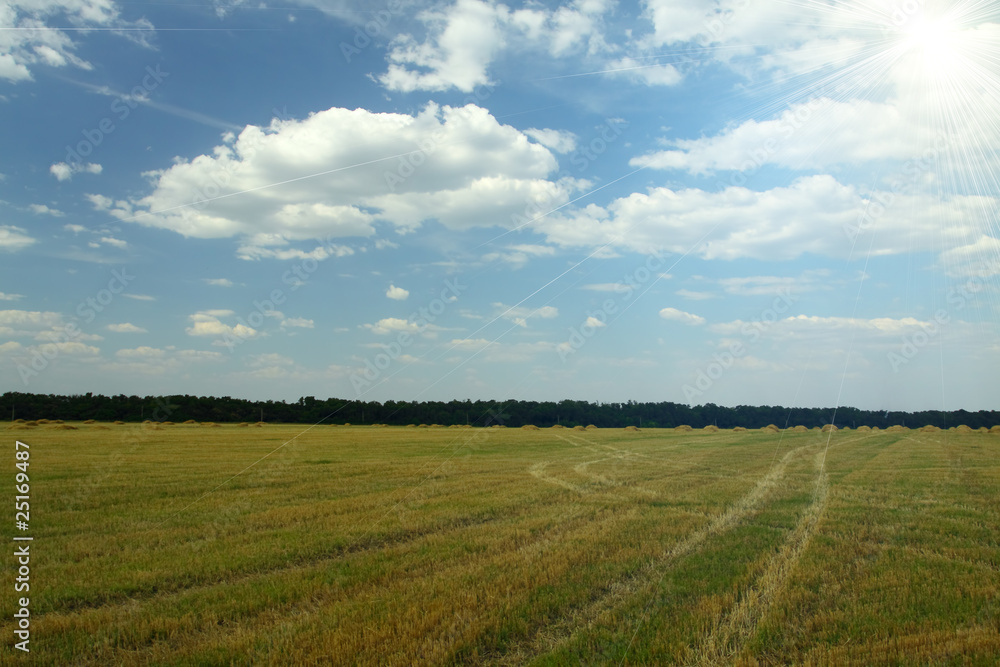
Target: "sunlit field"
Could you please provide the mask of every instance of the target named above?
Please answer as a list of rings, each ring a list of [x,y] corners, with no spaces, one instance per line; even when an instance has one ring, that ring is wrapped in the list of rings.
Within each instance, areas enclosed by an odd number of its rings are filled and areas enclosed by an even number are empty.
[[[1000,434],[956,431],[706,431],[339,426],[74,424],[2,427],[12,452],[15,439],[31,444],[31,656],[12,649],[14,566],[4,562],[3,662],[29,659],[34,664],[646,664],[993,665],[1000,651]]]

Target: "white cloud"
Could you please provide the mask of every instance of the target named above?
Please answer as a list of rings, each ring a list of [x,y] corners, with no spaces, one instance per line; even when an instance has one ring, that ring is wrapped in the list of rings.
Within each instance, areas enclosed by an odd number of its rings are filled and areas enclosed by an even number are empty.
[[[146,359],[162,359],[167,356],[167,352],[161,349],[153,348],[146,346],[139,346],[141,347],[130,349],[123,349],[119,350],[115,353],[117,357],[127,359],[131,358]]]
[[[129,245],[125,241],[111,237],[106,236],[99,239],[99,243],[106,245],[110,245],[116,248],[121,249],[125,249]]]
[[[114,323],[107,326],[107,330],[118,333],[147,333],[146,329],[130,323]]]
[[[798,292],[811,291],[822,287],[822,281],[829,276],[829,272],[824,270],[816,270],[814,271],[807,271],[796,277],[756,276],[719,279],[718,283],[726,293],[739,296],[774,296],[780,292]]]
[[[0,251],[19,251],[35,243],[36,240],[27,235],[26,231],[19,227],[7,225],[0,225]]]
[[[443,91],[453,87],[465,92],[471,92],[475,87],[490,83],[486,70],[495,55],[504,45],[502,24],[510,12],[507,7],[477,0],[458,0],[446,11],[425,10],[418,15],[430,33],[427,41],[421,44],[409,35],[401,35],[392,41],[387,58],[391,62],[387,72],[379,77],[379,81],[390,90],[405,92],[417,90]]]
[[[956,277],[965,277],[986,279],[1000,274],[1000,240],[992,236],[984,235],[973,243],[953,248],[942,253],[940,257],[940,262],[947,274]]]
[[[893,205],[876,218],[864,219],[867,201],[854,186],[840,184],[831,176],[800,177],[789,186],[758,192],[734,186],[715,193],[697,189],[673,190],[661,187],[614,200],[606,208],[593,205],[560,215],[550,215],[536,223],[536,229],[558,245],[619,248],[647,254],[653,248],[683,254],[688,252],[706,259],[752,258],[768,261],[790,260],[809,253],[841,258],[852,256],[856,243],[876,256],[924,250],[941,250],[979,236],[992,224],[983,212],[997,209],[999,202],[991,198],[958,196],[943,199],[935,194],[892,195]],[[877,230],[873,240],[867,236]]]
[[[426,38],[420,43],[411,34],[402,34],[394,39],[387,54],[388,70],[377,79],[389,90],[407,92],[418,90],[443,91],[453,88],[468,93],[491,82],[488,70],[493,61],[506,51],[515,51],[523,57],[529,53],[546,53],[553,58],[564,58],[571,55],[595,56],[614,49],[605,42],[602,16],[613,9],[614,4],[604,0],[577,0],[551,11],[537,4],[512,11],[507,5],[478,0],[458,0],[448,9],[422,11],[417,17],[426,27]]]
[[[527,264],[530,259],[535,257],[552,256],[556,254],[556,247],[531,244],[519,244],[506,247],[504,251],[489,253],[483,256],[483,260],[488,262],[501,261],[508,263],[514,268],[520,268]]]
[[[156,301],[156,297],[148,295],[138,294],[124,294],[122,296],[135,300],[144,301]]]
[[[71,164],[61,162],[50,165],[50,173],[57,178],[58,181],[63,181],[70,180],[74,174],[81,173],[98,174],[102,173],[103,169],[102,165],[93,163]]]
[[[660,317],[667,320],[680,322],[687,325],[696,326],[702,325],[706,322],[704,318],[700,316],[676,309],[672,307],[666,307],[659,311]]]
[[[59,313],[42,311],[8,310],[0,310],[0,336],[35,336],[42,332],[56,330],[63,325],[62,317]]]
[[[137,43],[145,43],[145,33],[141,29],[152,29],[152,24],[144,18],[131,23],[120,18],[117,3],[109,0],[8,0],[0,6],[0,24],[6,28],[0,54],[0,78],[13,82],[23,81],[32,79],[31,69],[37,66],[62,67],[70,66],[86,70],[92,69],[91,64],[74,54],[77,44],[72,37],[96,28],[108,29]],[[67,25],[81,31],[75,32],[65,29]]]
[[[217,338],[228,339],[234,338],[243,340],[256,337],[260,334],[256,329],[240,323],[229,325],[222,322],[219,318],[231,316],[233,311],[225,310],[208,310],[189,315],[192,325],[184,330],[190,336],[209,336]]]
[[[64,217],[65,213],[56,209],[53,209],[43,204],[30,204],[29,209],[34,213],[40,215],[50,215],[54,217]]]
[[[386,293],[386,296],[390,299],[400,301],[406,300],[410,294],[408,290],[396,286],[391,284]]]
[[[607,64],[606,73],[611,76],[625,76],[634,81],[650,86],[675,86],[683,80],[683,74],[672,65],[638,61],[631,57],[626,56],[612,61]]]
[[[716,294],[710,292],[698,291],[693,291],[685,289],[675,291],[677,295],[689,300],[705,300],[717,298]]]
[[[497,311],[497,316],[511,321],[521,327],[527,327],[528,321],[533,318],[548,319],[557,318],[559,313],[557,308],[552,306],[544,306],[536,309],[520,306],[508,306],[499,302],[491,304]]]
[[[560,154],[566,154],[576,150],[577,136],[571,132],[562,130],[544,129],[529,128],[524,131],[525,134],[544,146]]]
[[[601,320],[591,316],[588,316],[583,326],[585,327],[589,327],[593,329],[601,328],[607,325]]]
[[[109,210],[115,202],[111,198],[98,194],[85,194],[85,198],[93,205],[96,210]]]
[[[66,224],[63,228],[74,233],[74,234],[78,234],[82,232],[88,231],[86,227],[78,224]]]
[[[373,324],[363,324],[362,327],[380,335],[384,335],[392,333],[418,333],[423,329],[419,324],[400,318],[384,318]]]
[[[0,301],[13,301],[18,300],[25,297],[23,295],[17,294],[11,294],[0,292]]]
[[[208,285],[213,286],[229,288],[234,286],[234,284],[231,280],[224,278],[220,278],[216,279],[203,279],[203,282]]]
[[[172,167],[146,174],[153,184],[153,193],[139,200],[116,203],[109,213],[121,219],[198,238],[243,237],[238,255],[245,259],[298,259],[330,253],[331,239],[374,235],[376,221],[386,221],[402,232],[417,228],[423,221],[434,219],[452,230],[479,226],[514,226],[510,219],[534,201],[552,206],[565,203],[578,184],[570,178],[554,184],[545,178],[559,167],[551,152],[512,127],[501,125],[487,110],[471,105],[460,108],[429,106],[415,116],[333,108],[316,113],[303,120],[274,120],[269,127],[250,126],[195,160],[178,159]],[[434,147],[424,152],[419,168],[399,157],[432,137]],[[308,252],[280,246],[312,239],[323,239],[327,245]],[[221,172],[230,175],[227,186],[205,190]],[[192,207],[192,192],[201,193],[209,202]],[[93,200],[100,205],[107,204],[107,198]]]
[[[300,318],[284,318],[281,323],[280,327],[301,328],[306,328],[310,329],[314,328],[314,322],[312,319]]]

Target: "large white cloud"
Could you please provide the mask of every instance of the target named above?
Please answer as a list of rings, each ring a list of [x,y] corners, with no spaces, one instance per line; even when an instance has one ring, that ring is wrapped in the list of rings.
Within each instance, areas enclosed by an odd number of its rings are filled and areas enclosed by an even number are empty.
[[[302,240],[372,236],[380,220],[403,232],[434,218],[452,230],[480,226],[511,226],[511,218],[536,200],[548,206],[563,204],[577,184],[571,180],[554,183],[545,178],[558,167],[552,152],[512,127],[500,124],[488,111],[474,105],[458,108],[430,105],[415,115],[332,108],[299,120],[274,120],[269,127],[248,126],[237,136],[229,135],[209,153],[148,174],[154,192],[137,201],[115,203],[110,212],[119,218],[200,238],[242,237],[244,257],[267,256],[271,248]]]
[[[870,204],[854,186],[845,185],[830,176],[801,177],[790,185],[759,192],[734,186],[715,192],[696,189],[674,190],[662,187],[616,199],[605,207],[593,205],[562,215],[551,215],[536,223],[535,229],[545,234],[552,243],[573,247],[607,247],[645,253],[658,249],[683,254],[691,253],[706,259],[730,259],[791,260],[808,253],[844,258],[866,254],[882,255],[906,252],[943,250],[977,240],[991,225],[982,212],[995,210],[999,202],[989,198],[957,196],[944,200],[932,195],[876,193],[888,206]]]

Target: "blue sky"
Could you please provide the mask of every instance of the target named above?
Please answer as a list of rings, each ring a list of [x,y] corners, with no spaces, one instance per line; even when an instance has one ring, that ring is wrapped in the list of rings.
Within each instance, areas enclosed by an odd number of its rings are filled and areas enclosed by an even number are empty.
[[[302,396],[408,400],[471,398],[852,406],[875,409],[995,409],[1000,396],[997,276],[1000,272],[997,177],[1000,10],[969,2],[781,2],[646,0],[642,2],[341,2],[333,1],[151,3],[104,0],[12,0],[0,12],[0,390],[52,393],[205,394],[292,400]]]

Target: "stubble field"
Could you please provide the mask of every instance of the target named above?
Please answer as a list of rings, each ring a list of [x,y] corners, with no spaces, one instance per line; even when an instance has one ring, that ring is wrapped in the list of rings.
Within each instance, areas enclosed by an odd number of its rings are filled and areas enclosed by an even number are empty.
[[[987,433],[724,431],[420,428],[73,424],[8,427],[8,545],[14,535],[14,440],[31,445],[31,657],[14,650],[15,558],[4,556],[0,660],[8,664],[27,658],[34,664],[331,664],[400,665],[413,664],[994,665],[1000,655],[1000,435]]]

